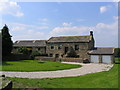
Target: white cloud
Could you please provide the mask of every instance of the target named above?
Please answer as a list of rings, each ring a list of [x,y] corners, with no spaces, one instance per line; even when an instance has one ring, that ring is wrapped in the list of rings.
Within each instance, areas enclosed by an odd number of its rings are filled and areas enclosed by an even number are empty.
[[[18,2],[9,1],[11,2],[1,2],[0,5],[0,14],[4,14],[2,15],[7,14],[14,16],[19,17],[20,17],[24,15],[24,13],[20,11],[21,7],[16,3]]]
[[[114,2],[119,2],[120,0],[111,0]]]
[[[12,36],[13,41],[18,40],[23,40],[32,39],[30,40],[36,39],[34,40],[39,39],[39,40],[42,39],[47,39],[48,36],[46,35],[44,31],[48,29],[49,27],[48,26],[44,26],[32,25],[26,24],[16,23],[12,23],[8,22],[7,24],[10,30],[10,32],[13,37]]]
[[[35,30],[39,30],[48,29],[50,27],[46,26],[42,26],[32,25],[17,23],[9,23],[10,26],[12,26],[11,29],[13,31],[22,31],[31,29]]]
[[[111,6],[101,6],[100,8],[100,12],[101,14],[106,12]]]
[[[98,23],[94,26],[89,26],[91,27],[85,26],[79,26],[63,27],[56,27],[50,32],[50,36],[78,36],[85,35],[89,35],[90,30],[93,30],[94,32],[95,42],[97,46],[105,46],[109,47],[113,46],[114,47],[118,45],[118,40],[117,42],[118,38],[118,24],[117,19],[116,21],[110,24],[104,23]]]
[[[70,27],[57,27],[53,29],[50,33],[51,36],[66,35],[78,35],[82,34],[90,29],[88,28],[90,27],[82,27],[76,26],[72,26]]]
[[[47,18],[43,18],[42,20],[43,22],[47,22],[49,20]]]
[[[49,27],[47,26],[32,25],[17,23],[7,23],[10,30],[10,32],[13,37],[12,37],[14,41],[17,40],[26,40],[30,39],[34,40],[34,39],[36,40],[37,39],[41,40],[46,39],[46,40],[50,38],[50,37],[57,36],[74,36],[89,35],[89,31],[92,29],[94,32],[95,41],[97,45],[98,46],[102,46],[100,45],[107,46],[111,46],[109,47],[114,46],[119,44],[117,44],[118,42],[117,43],[118,35],[118,23],[116,19],[114,22],[110,24],[106,23],[98,23],[94,26],[75,26],[71,25],[70,27],[66,27],[62,25],[61,27],[56,27],[52,29],[53,30],[48,32],[44,31],[49,29]]]
[[[10,0],[0,0],[0,2],[8,2]]]
[[[115,20],[119,20],[120,18],[120,16],[113,16],[114,21]]]
[[[106,6],[102,6],[101,8],[100,6],[100,13],[103,13],[107,11],[107,7]]]
[[[67,34],[76,34],[74,35],[84,34],[89,31],[93,29],[94,30],[97,32],[105,32],[103,31],[110,32],[116,32],[118,27],[118,24],[117,19],[115,22],[110,24],[102,23],[98,23],[94,26],[89,27],[87,26],[78,26],[64,27],[55,27],[50,33],[54,35]]]
[[[48,25],[49,20],[46,18],[39,18],[37,24],[44,25]]]
[[[69,23],[65,22],[63,24],[64,27],[69,27],[73,24],[71,23]]]
[[[22,12],[17,11],[15,16],[20,17],[24,15]]]

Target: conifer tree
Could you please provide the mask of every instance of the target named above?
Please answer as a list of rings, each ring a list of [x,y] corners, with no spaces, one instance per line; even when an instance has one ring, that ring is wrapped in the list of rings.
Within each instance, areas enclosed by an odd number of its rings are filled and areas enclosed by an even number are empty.
[[[12,49],[13,41],[12,43],[11,37],[12,37],[9,33],[9,29],[6,24],[5,25],[2,29],[1,31],[2,35],[2,56],[4,56],[2,57],[7,56],[11,53]]]

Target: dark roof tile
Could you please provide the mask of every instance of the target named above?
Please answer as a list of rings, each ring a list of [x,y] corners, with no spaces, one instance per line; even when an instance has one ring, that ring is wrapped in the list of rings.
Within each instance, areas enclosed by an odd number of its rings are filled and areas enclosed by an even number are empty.
[[[68,36],[56,37],[52,37],[47,41],[50,42],[89,42],[91,40],[91,36],[89,35],[87,36]]]
[[[46,45],[46,40],[19,40],[21,41],[16,41],[13,46],[16,47],[21,47],[19,46],[24,47],[45,47]]]
[[[107,55],[115,53],[114,52],[114,48],[95,48],[95,49],[88,52],[90,54],[96,54],[94,55],[101,54],[109,54]]]

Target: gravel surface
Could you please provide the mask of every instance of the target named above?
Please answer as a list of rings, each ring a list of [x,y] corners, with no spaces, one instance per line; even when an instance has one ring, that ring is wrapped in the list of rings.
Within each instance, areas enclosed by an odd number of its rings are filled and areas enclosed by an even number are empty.
[[[107,71],[113,67],[113,64],[96,64],[92,63],[86,64],[81,63],[69,62],[61,62],[63,63],[74,64],[78,64],[82,65],[82,67],[73,69],[65,70],[51,71],[46,71],[32,72],[12,72],[4,71],[0,71],[0,75],[3,74],[5,74],[6,77],[10,77],[25,78],[48,78],[63,77],[68,77],[75,76],[79,76],[91,73],[101,72],[103,71]]]

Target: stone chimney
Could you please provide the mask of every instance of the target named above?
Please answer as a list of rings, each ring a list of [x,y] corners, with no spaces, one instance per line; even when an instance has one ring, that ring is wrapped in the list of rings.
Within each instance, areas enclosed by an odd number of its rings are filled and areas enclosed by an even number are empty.
[[[93,36],[93,31],[90,31],[90,35]]]

